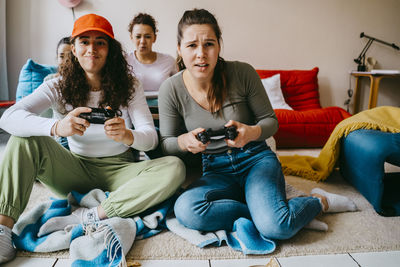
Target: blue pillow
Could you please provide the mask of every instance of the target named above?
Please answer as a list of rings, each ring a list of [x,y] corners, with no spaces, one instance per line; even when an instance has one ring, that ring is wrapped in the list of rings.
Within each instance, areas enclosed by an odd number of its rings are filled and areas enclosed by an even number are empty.
[[[57,66],[45,65],[35,63],[32,59],[28,59],[26,63],[22,68],[19,76],[19,80],[16,93],[16,101],[20,100],[24,97],[31,94],[38,86],[42,84],[45,77],[50,74],[57,72]]]

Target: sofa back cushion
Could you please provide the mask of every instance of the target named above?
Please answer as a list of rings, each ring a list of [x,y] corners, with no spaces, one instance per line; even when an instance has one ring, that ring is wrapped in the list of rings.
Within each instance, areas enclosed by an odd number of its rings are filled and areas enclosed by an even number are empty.
[[[276,74],[280,74],[281,86],[282,92],[284,97],[287,104],[295,110],[301,111],[302,110],[308,110],[312,109],[321,108],[319,99],[318,82],[317,76],[319,71],[318,66],[310,70],[256,70],[261,79],[267,78],[272,76]]]

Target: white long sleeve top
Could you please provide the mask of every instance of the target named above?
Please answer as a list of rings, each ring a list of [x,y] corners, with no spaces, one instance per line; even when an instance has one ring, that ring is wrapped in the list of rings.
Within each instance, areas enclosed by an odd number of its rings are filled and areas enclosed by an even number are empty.
[[[164,80],[177,73],[177,67],[175,61],[173,57],[167,54],[156,52],[157,56],[156,60],[150,64],[144,64],[138,61],[135,55],[135,52],[130,52],[127,57],[127,62],[133,67],[133,71],[135,75],[141,82],[143,86],[143,90],[146,92],[158,92],[160,86]]]
[[[51,136],[51,129],[56,121],[61,119],[66,116],[60,113],[61,107],[57,100],[59,95],[54,86],[59,78],[44,82],[30,95],[24,98],[5,111],[0,120],[0,127],[12,135],[21,137],[38,136]],[[122,117],[125,121],[126,128],[131,129],[133,125],[135,130],[131,130],[134,137],[134,141],[131,147],[141,151],[147,151],[155,148],[158,143],[158,139],[153,120],[146,101],[142,86],[140,84],[135,90],[134,96],[129,102],[127,107],[119,107],[122,113]],[[75,135],[68,137],[69,146],[71,151],[77,154],[90,157],[103,157],[116,155],[125,152],[129,147],[122,143],[117,142],[107,137],[104,130],[104,125],[100,124],[91,124],[87,129],[83,136]],[[89,100],[86,107],[98,107],[99,100],[101,96],[101,91],[90,92]],[[49,108],[53,109],[53,118],[47,118],[41,117],[38,115]],[[72,110],[72,106],[67,105],[66,109],[68,112]]]

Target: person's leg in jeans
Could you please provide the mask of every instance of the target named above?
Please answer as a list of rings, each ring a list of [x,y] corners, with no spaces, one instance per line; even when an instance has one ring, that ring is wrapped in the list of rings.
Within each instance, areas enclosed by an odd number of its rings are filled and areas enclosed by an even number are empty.
[[[240,217],[252,219],[256,227],[263,237],[275,239],[286,239],[291,237],[302,228],[310,223],[320,211],[335,212],[352,211],[357,208],[352,201],[345,197],[328,193],[322,190],[309,197],[299,197],[286,201],[285,183],[280,164],[275,154],[262,142],[247,145],[242,149],[232,149],[228,152],[216,155],[203,155],[203,166],[204,176],[179,197],[175,205],[175,213],[178,220],[187,227],[203,231],[232,230],[233,222]]]
[[[266,238],[279,239],[287,239],[291,237],[312,220],[323,210],[319,200],[313,197],[299,197],[286,201],[285,182],[279,161],[274,153],[268,149],[247,159],[250,170],[248,172],[245,185],[246,200],[254,223],[259,232]]]
[[[385,173],[385,162],[398,166],[400,166],[400,133],[394,133],[365,129],[360,129],[350,132],[347,136],[341,140],[341,152],[339,160],[340,164],[340,171],[343,177],[349,181],[372,205],[379,214],[386,216],[394,216],[397,208],[397,215],[400,215],[400,198],[398,193],[400,173]]]
[[[240,184],[240,178],[231,172],[231,162],[228,154],[218,156],[210,155],[203,155],[203,176],[192,184],[176,201],[174,209],[176,217],[180,223],[189,228],[202,231],[231,230],[235,220],[241,217],[251,218],[244,197],[244,191]]]

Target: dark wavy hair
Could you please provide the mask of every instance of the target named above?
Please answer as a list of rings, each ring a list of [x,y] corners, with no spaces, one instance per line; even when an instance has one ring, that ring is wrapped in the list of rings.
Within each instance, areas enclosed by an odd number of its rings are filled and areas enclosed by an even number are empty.
[[[132,98],[137,84],[137,79],[133,76],[131,68],[127,62],[125,57],[125,53],[122,49],[121,44],[116,40],[106,36],[109,47],[105,65],[101,71],[101,79],[102,97],[98,106],[102,107],[109,106],[114,109],[117,109],[121,106],[127,106],[129,102]],[[61,98],[59,101],[64,108],[64,113],[66,113],[66,105],[69,104],[74,108],[86,106],[89,98],[90,87],[85,76],[85,72],[80,65],[76,57],[70,51],[66,61],[60,67],[60,74],[61,78],[56,85],[56,88],[60,94]],[[70,44],[74,44],[76,38],[72,38]]]
[[[208,90],[207,99],[209,103],[211,111],[212,112],[220,111],[227,96],[227,83],[225,67],[225,61],[222,57],[218,56],[217,64],[214,70],[214,74],[212,80],[212,87]],[[180,46],[184,29],[185,27],[197,24],[206,24],[211,26],[216,36],[219,45],[221,45],[222,41],[221,31],[215,16],[208,11],[204,9],[194,9],[185,11],[183,15],[178,24],[178,31],[177,38],[178,46]],[[176,60],[179,70],[187,69],[185,65],[182,58],[178,55]]]
[[[130,33],[132,33],[133,27],[137,24],[142,24],[150,26],[153,30],[154,34],[156,34],[158,30],[157,29],[156,25],[157,23],[154,18],[150,15],[145,13],[139,13],[132,19],[128,27],[129,34]]]

